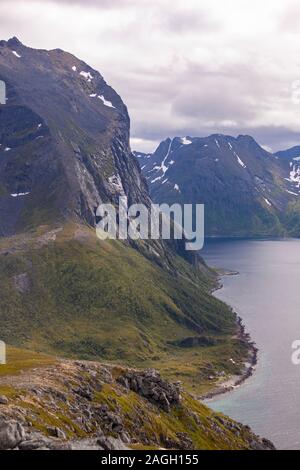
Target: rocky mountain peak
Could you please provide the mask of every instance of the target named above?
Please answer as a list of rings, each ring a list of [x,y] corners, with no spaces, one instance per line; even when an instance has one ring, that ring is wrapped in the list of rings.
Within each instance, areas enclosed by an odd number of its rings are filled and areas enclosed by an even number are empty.
[[[15,36],[11,38],[7,41],[7,45],[10,47],[18,46],[22,46],[23,45],[21,41]]]

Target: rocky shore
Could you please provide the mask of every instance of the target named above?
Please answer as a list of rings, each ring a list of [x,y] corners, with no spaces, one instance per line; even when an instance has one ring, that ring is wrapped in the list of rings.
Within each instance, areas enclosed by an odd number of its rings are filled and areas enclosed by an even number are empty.
[[[247,360],[244,363],[239,375],[228,377],[219,383],[216,388],[205,394],[200,397],[201,400],[209,400],[215,397],[229,392],[240,385],[253,375],[258,359],[258,349],[246,329],[241,317],[237,315],[237,338],[246,344],[248,352]],[[221,280],[221,276],[234,276],[240,273],[236,271],[222,270],[218,269],[219,278],[217,280],[217,284],[212,291],[212,293],[222,289],[223,285]]]
[[[224,380],[225,381],[220,382],[216,388],[200,397],[201,400],[208,400],[213,398],[216,396],[227,393],[231,391],[235,388],[239,386],[249,378],[253,375],[258,358],[258,349],[255,344],[251,339],[250,335],[245,330],[245,326],[244,326],[240,317],[237,317],[238,331],[237,335],[241,340],[247,344],[248,354],[247,361],[245,361],[242,369],[240,375],[233,376]]]

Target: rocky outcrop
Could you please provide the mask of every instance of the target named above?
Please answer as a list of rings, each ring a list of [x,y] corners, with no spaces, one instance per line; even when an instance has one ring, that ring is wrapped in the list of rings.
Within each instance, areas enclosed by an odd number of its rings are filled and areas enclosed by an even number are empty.
[[[17,447],[25,438],[25,432],[23,426],[19,422],[15,421],[2,421],[0,424],[0,447],[2,450],[13,449]]]
[[[0,385],[10,391],[8,396],[3,395],[0,405],[0,449],[41,450],[123,450],[132,448],[171,449],[269,449],[274,448],[270,442],[257,436],[247,427],[211,410],[182,389],[179,385],[168,382],[155,370],[124,369],[117,366],[109,366],[94,362],[78,361],[59,361],[50,366],[36,367],[17,376],[0,377]]]
[[[126,374],[122,375],[118,378],[118,382],[128,389],[132,390],[150,401],[167,412],[170,412],[171,405],[179,405],[181,398],[179,385],[170,383],[162,379],[160,375],[156,370],[149,369],[142,372],[130,370],[126,372]]]
[[[54,436],[46,436],[39,432],[32,430],[28,430],[25,433],[25,428],[20,424],[13,421],[4,421],[0,423],[0,450],[20,450],[24,451],[41,450],[129,450],[121,439],[110,436],[105,436],[103,433],[99,432],[97,436],[93,438],[87,438],[79,440],[74,439],[66,440],[66,437],[62,431],[57,429]]]

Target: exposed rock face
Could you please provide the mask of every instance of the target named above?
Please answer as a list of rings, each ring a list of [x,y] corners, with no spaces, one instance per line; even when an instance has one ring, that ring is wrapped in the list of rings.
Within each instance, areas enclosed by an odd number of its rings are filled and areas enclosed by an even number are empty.
[[[68,217],[76,217],[93,225],[95,221],[95,210],[100,202],[115,202],[119,195],[127,195],[129,202],[149,202],[147,190],[135,159],[131,153],[129,145],[129,119],[126,107],[119,96],[105,81],[99,73],[74,56],[59,49],[48,51],[30,49],[15,38],[0,42],[0,79],[5,81],[7,90],[7,104],[0,106],[0,235],[10,235],[22,228]]]
[[[282,165],[278,156],[270,153],[264,149],[250,136],[241,135],[236,138],[229,136],[216,134],[208,137],[189,137],[163,140],[153,154],[135,153],[149,185],[150,193],[154,201],[160,203],[205,203],[205,229],[207,235],[231,236],[281,235],[290,229],[286,219],[286,210],[296,201],[299,190],[295,184],[296,174],[292,174],[288,164]]]
[[[166,412],[170,412],[170,408],[172,404],[178,405],[181,399],[180,392],[178,385],[170,383],[162,379],[157,371],[152,369],[149,369],[142,372],[134,371],[128,371],[126,374],[119,377],[118,382],[142,396],[148,399],[153,403],[160,407]]]

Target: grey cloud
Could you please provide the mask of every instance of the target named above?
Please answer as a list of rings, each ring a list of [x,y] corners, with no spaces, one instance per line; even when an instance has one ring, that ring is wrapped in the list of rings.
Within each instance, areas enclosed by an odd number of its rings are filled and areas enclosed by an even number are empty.
[[[281,32],[290,33],[295,33],[295,31],[299,31],[300,23],[300,6],[298,2],[293,2],[291,5],[287,6],[287,7],[282,13],[279,18],[277,23],[279,31]]]
[[[165,16],[161,18],[161,25],[168,31],[174,33],[181,34],[195,31],[196,30],[199,34],[203,33],[207,33],[221,27],[221,25],[214,19],[210,17],[203,11],[201,12],[193,10],[188,10],[178,9],[180,10],[171,11]]]
[[[204,127],[193,122],[193,125],[174,127],[171,132],[167,125],[150,127],[144,126],[141,123],[138,130],[138,135],[143,135],[147,144],[147,151],[154,150],[159,142],[167,137],[182,136],[189,135],[195,137],[204,137],[215,133],[219,133],[236,137],[241,134],[250,135],[261,145],[266,146],[271,148],[273,152],[286,149],[296,145],[300,145],[300,132],[296,132],[282,126],[241,127],[229,129],[228,127]],[[142,145],[138,150],[143,150]]]
[[[288,26],[297,24],[294,9],[296,4],[287,0],[288,6],[281,4],[277,22],[279,32],[291,31],[289,35],[285,34],[270,36],[268,30],[265,36],[256,37],[256,28],[238,20],[243,7],[236,6],[234,22],[239,29],[236,39],[230,22],[230,30],[226,23],[224,2],[203,0],[199,3],[195,0],[156,0],[44,0],[2,0],[0,7],[0,28],[5,38],[16,35],[24,42],[33,47],[52,48],[59,47],[75,54],[100,71],[109,84],[121,95],[128,107],[131,118],[133,142],[139,142],[140,151],[144,140],[146,150],[168,136],[181,135],[206,135],[217,132],[235,135],[242,133],[252,134],[260,143],[276,149],[300,143],[300,136],[297,131],[298,109],[289,104],[290,81],[298,77],[295,61],[297,50],[291,51],[291,47],[299,41],[299,34],[296,27],[290,30]],[[23,3],[23,9],[12,9],[11,4],[16,2]],[[292,43],[284,42],[292,34]],[[259,16],[254,25],[261,26]],[[56,18],[58,7],[62,13]],[[68,15],[68,21],[64,21],[64,15]]]
[[[79,6],[83,8],[93,6],[91,7],[96,7],[100,9],[106,9],[125,8],[131,5],[138,5],[139,2],[136,0],[42,0],[10,0],[9,4],[14,3],[34,3],[39,4],[43,3],[48,4],[52,3],[53,4],[62,5]],[[140,0],[140,2],[146,2],[149,0]]]

